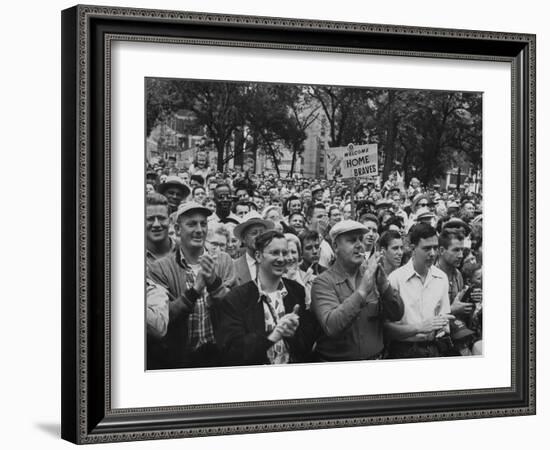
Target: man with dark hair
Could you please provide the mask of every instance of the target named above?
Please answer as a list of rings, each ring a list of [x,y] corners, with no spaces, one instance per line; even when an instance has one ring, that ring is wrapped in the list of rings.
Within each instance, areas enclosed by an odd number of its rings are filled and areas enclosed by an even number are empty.
[[[376,242],[379,236],[378,233],[379,222],[376,216],[370,213],[366,213],[361,215],[359,222],[365,226],[364,243],[366,251],[366,257],[368,258],[369,256],[374,250]]]
[[[468,223],[474,218],[475,214],[475,206],[473,202],[469,200],[465,200],[462,204],[460,215],[461,219]]]
[[[214,200],[216,204],[216,214],[218,218],[221,223],[226,223],[228,217],[231,213],[232,202],[231,191],[229,184],[224,183],[218,184],[214,190]]]
[[[443,355],[435,339],[442,338],[444,334],[449,332],[449,320],[455,318],[450,313],[450,305],[448,293],[448,279],[444,272],[434,266],[439,246],[436,230],[428,224],[421,223],[412,227],[409,234],[409,239],[412,251],[412,256],[408,263],[392,272],[389,276],[389,281],[393,288],[397,290],[404,303],[405,312],[401,320],[386,323],[387,334],[391,341],[389,347],[389,357],[394,358],[407,358],[434,357]]]
[[[202,176],[198,174],[193,174],[195,175],[191,175],[190,180],[191,189],[197,186],[204,186],[205,181],[203,177],[204,176]]]
[[[180,204],[190,193],[190,189],[179,177],[174,175],[175,176],[168,176],[164,182],[159,185],[158,192],[166,197],[168,201],[169,209],[169,214],[176,212]]]
[[[382,256],[382,264],[385,272],[389,275],[396,269],[400,267],[403,255],[403,241],[400,233],[390,229],[382,234],[379,240],[379,244]]]
[[[449,281],[449,298],[451,302],[451,313],[461,319],[466,319],[472,312],[475,306],[471,303],[461,301],[465,293],[463,278],[459,268],[463,260],[464,244],[464,236],[461,232],[450,229],[443,229],[439,237],[439,257],[436,266],[446,274]]]
[[[180,238],[180,246],[178,250],[152,263],[150,267],[149,276],[152,281],[165,288],[169,299],[169,320],[166,334],[150,346],[148,341],[147,353],[155,353],[155,366],[149,369],[216,366],[220,363],[219,352],[214,335],[214,325],[211,310],[228,292],[234,281],[233,263],[228,254],[221,252],[215,258],[209,255],[204,248],[207,231],[207,218],[212,212],[206,208],[193,202],[186,202],[178,209],[175,228]]]
[[[303,214],[299,212],[295,213],[291,213],[289,216],[289,225],[294,232],[298,235],[303,232],[304,232],[305,228],[305,218]]]
[[[292,196],[288,197],[284,205],[283,211],[283,215],[286,217],[292,215],[290,214],[298,213],[302,213],[302,202],[301,200],[298,196],[294,195],[290,195]]]
[[[250,211],[250,207],[249,203],[250,202],[238,200],[234,205],[231,212],[235,213],[233,214],[241,219],[243,219]]]
[[[320,242],[320,237],[317,231],[310,230],[306,230],[299,236],[302,250],[302,262],[299,268],[304,272],[311,271],[314,276],[318,275],[322,273],[327,269],[319,264]]]
[[[363,242],[363,236],[367,228],[359,222],[347,220],[338,223],[330,231],[335,250],[336,260],[330,268],[313,281],[311,308],[317,318],[324,333],[317,340],[316,353],[320,361],[340,361],[378,359],[383,357],[384,344],[383,339],[383,324],[385,320],[399,321],[403,314],[403,303],[391,287],[383,269],[373,257],[365,264],[365,248]]]
[[[156,193],[151,193],[146,195],[146,261],[148,265],[165,256],[176,251],[177,246],[175,241],[169,237],[169,227],[168,200],[163,195]]]

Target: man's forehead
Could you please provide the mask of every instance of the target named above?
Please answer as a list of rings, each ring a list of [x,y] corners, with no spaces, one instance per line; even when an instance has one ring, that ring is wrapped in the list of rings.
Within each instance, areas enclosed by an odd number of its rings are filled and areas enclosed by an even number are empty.
[[[430,246],[437,245],[438,243],[438,239],[436,235],[435,235],[428,238],[420,238],[418,245],[419,246]]]
[[[195,221],[206,221],[207,217],[204,213],[195,211],[190,211],[189,213],[185,213],[181,215],[181,217],[184,222]]]

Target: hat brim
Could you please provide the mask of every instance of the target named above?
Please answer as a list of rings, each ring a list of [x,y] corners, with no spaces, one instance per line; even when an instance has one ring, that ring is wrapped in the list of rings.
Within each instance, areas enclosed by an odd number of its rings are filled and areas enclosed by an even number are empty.
[[[176,216],[176,223],[182,215],[186,215],[192,213],[192,212],[199,213],[203,213],[207,217],[211,216],[213,214],[211,210],[205,207],[201,206],[197,206],[183,211],[177,211]]]
[[[164,195],[164,194],[168,188],[172,187],[176,187],[182,190],[184,198],[186,198],[190,193],[191,192],[189,187],[184,184],[180,183],[170,182],[165,182],[160,185],[157,190],[160,194]]]
[[[236,226],[233,232],[235,237],[241,241],[243,241],[242,235],[250,226],[257,225],[262,225],[268,230],[273,229],[275,225],[272,221],[258,218],[252,218]]]

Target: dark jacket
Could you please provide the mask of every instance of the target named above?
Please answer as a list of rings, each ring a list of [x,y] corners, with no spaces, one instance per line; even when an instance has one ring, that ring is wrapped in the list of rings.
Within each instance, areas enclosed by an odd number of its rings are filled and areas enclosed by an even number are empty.
[[[263,301],[260,301],[258,287],[253,280],[240,286],[235,286],[218,306],[217,311],[217,330],[216,339],[221,348],[222,354],[225,364],[232,365],[249,365],[268,364],[267,351],[273,344],[266,336]],[[313,316],[305,306],[305,292],[303,286],[294,281],[283,278],[283,282],[288,293],[283,300],[286,313],[291,313],[296,304],[300,305],[299,316],[299,325],[294,336],[285,340],[288,346],[291,362],[305,362],[310,360],[312,348],[319,331],[318,326]]]

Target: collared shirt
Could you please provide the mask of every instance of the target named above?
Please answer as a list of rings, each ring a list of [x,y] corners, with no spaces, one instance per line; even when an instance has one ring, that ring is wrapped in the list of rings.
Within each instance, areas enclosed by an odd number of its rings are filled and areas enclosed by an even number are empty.
[[[320,248],[319,265],[326,267],[330,267],[333,263],[335,258],[334,252],[332,248],[325,238],[320,242]]]
[[[146,278],[146,315],[147,333],[156,338],[161,338],[165,336],[167,332],[169,319],[169,298],[165,288],[158,284]]]
[[[334,361],[358,360],[373,358],[383,350],[383,315],[385,306],[390,310],[399,311],[397,318],[401,318],[402,308],[401,300],[394,296],[392,290],[388,289],[383,295],[382,303],[373,283],[364,299],[357,291],[357,287],[365,272],[365,265],[361,266],[355,279],[350,279],[337,259],[333,265],[314,280],[311,294],[312,298],[311,309],[314,313],[324,333],[318,338],[316,351],[323,360]]]
[[[252,280],[255,280],[257,276],[257,264],[256,260],[247,253],[246,252],[245,255],[246,261],[249,269],[250,275]]]
[[[412,258],[408,263],[392,272],[388,277],[390,284],[399,294],[404,304],[404,314],[402,319],[394,323],[406,325],[417,325],[427,319],[440,314],[450,314],[450,306],[448,288],[449,285],[447,276],[442,270],[432,265],[429,269],[423,283],[422,277],[415,271]],[[428,334],[418,334],[404,340],[408,341],[424,341],[433,339],[432,333]]]
[[[215,342],[214,332],[209,312],[206,287],[204,287],[199,297],[196,301],[195,306],[188,319],[188,345],[191,350],[196,350],[206,344]],[[187,290],[193,287],[198,270],[198,267],[190,265],[185,259],[183,252],[180,247],[177,256],[177,260],[179,264],[184,270],[187,276]]]
[[[449,284],[448,295],[449,293],[449,300],[452,305],[458,293],[464,289],[464,283],[462,275],[458,269],[453,268],[453,273],[449,276],[441,267],[440,263],[438,261],[435,266],[440,269],[447,275]]]
[[[178,247],[176,242],[173,238],[169,238],[170,242],[170,246],[169,251],[165,254],[160,256],[156,255],[150,251],[151,250],[146,249],[146,260],[147,266],[148,266],[155,261],[171,253],[175,253]]]
[[[269,336],[277,326],[277,324],[286,313],[283,300],[288,293],[282,280],[277,290],[271,293],[266,293],[263,289],[258,279],[256,282],[259,291],[258,302],[263,302],[264,315],[266,335]],[[283,338],[270,347],[267,351],[267,358],[271,364],[284,364],[288,363],[290,359],[290,355]]]

